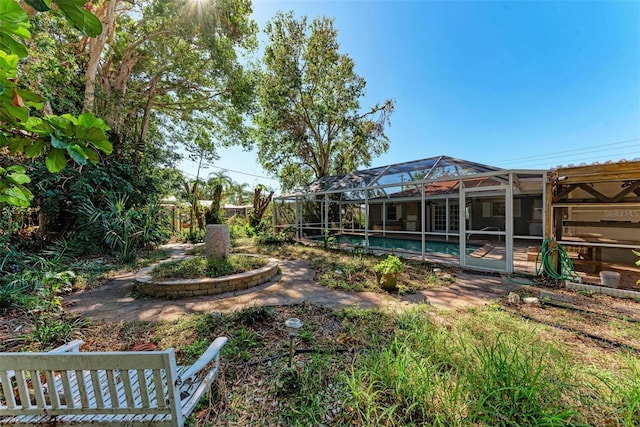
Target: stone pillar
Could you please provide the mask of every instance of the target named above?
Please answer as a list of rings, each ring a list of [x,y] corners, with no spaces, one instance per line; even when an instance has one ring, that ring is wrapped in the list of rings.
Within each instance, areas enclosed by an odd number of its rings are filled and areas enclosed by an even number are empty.
[[[206,226],[205,241],[205,254],[207,258],[223,258],[229,256],[230,240],[230,235],[228,225],[224,224],[210,224]]]

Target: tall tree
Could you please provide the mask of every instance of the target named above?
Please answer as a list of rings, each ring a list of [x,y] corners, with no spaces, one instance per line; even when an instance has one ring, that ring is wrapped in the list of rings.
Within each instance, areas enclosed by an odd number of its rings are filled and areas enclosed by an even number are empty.
[[[338,34],[330,18],[316,18],[308,26],[306,17],[296,20],[291,12],[287,14],[279,13],[265,28],[270,41],[263,56],[265,69],[260,81],[259,94],[259,110],[255,118],[259,161],[266,170],[279,176],[284,190],[320,177],[351,171],[363,165],[368,166],[374,156],[384,153],[388,148],[388,139],[384,133],[384,129],[394,108],[393,100],[389,100],[364,110],[360,107],[360,100],[365,94],[366,81],[354,71],[354,62],[347,54],[339,53]]]
[[[217,183],[221,185],[223,191],[227,191],[233,184],[233,180],[227,173],[225,170],[218,170],[220,171],[210,173],[208,176],[208,183],[212,185]]]
[[[243,206],[245,202],[245,198],[249,199],[253,194],[249,191],[248,192],[249,184],[247,183],[234,183],[228,188],[228,193],[233,203],[239,206]]]
[[[250,19],[251,5],[250,0],[223,0],[199,2],[180,0],[145,0],[126,2],[122,0],[116,12],[116,29],[108,43],[102,46],[101,62],[96,77],[100,83],[101,96],[95,98],[95,108],[113,128],[117,141],[128,141],[142,154],[147,143],[160,140],[168,145],[183,144],[192,152],[200,152],[199,147],[193,147],[194,141],[204,141],[203,135],[207,137],[206,149],[215,150],[215,144],[232,144],[245,140],[245,115],[251,108],[253,98],[254,74],[240,59],[241,55],[255,47],[256,24]],[[106,28],[110,14],[104,13]]]

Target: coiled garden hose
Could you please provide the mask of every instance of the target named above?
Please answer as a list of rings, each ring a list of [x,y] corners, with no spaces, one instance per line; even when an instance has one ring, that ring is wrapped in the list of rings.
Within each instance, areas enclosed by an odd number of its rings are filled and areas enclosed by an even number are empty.
[[[557,280],[572,280],[581,282],[580,276],[575,272],[573,264],[569,256],[562,246],[553,239],[549,238],[544,240],[540,250],[537,255],[536,260],[536,275],[545,275]]]

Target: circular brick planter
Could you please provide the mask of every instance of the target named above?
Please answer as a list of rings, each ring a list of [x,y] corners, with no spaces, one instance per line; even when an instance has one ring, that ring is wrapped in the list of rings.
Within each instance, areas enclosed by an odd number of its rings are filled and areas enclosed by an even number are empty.
[[[174,280],[152,279],[150,273],[156,265],[141,269],[135,276],[137,291],[144,295],[171,299],[198,296],[214,295],[246,289],[269,281],[277,274],[279,265],[278,260],[270,258],[267,265],[257,269],[232,275],[215,278],[184,279]],[[237,254],[245,256],[258,256],[249,254]]]

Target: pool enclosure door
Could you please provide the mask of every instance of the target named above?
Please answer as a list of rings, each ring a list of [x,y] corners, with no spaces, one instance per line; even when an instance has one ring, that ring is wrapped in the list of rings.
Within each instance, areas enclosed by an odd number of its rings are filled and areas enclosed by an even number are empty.
[[[509,230],[512,205],[507,186],[498,186],[462,189],[461,194],[460,206],[464,206],[464,210],[460,216],[460,266],[505,272],[512,272],[512,244]]]

